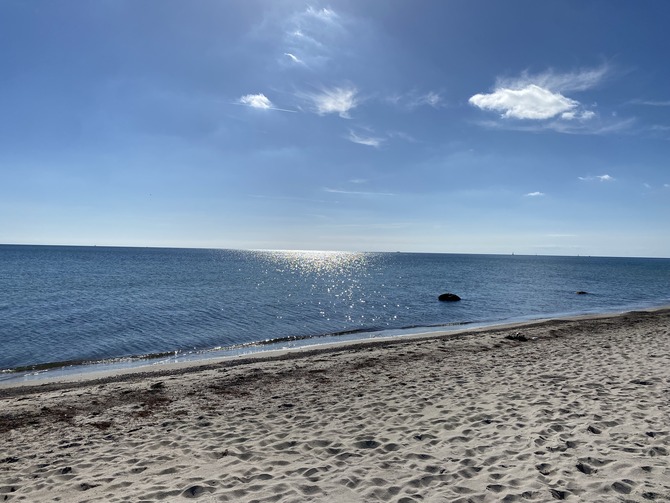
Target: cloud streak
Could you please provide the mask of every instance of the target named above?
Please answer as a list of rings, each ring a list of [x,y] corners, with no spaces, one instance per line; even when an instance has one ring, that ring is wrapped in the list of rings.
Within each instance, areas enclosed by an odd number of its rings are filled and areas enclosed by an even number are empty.
[[[636,100],[631,103],[638,105],[641,105],[657,107],[670,107],[670,100],[666,101],[643,100],[642,100]]]
[[[313,17],[323,21],[330,22],[335,22],[339,17],[337,13],[331,9],[327,8],[316,9],[310,6],[305,12],[305,15]]]
[[[324,188],[323,190],[328,193],[348,195],[359,196],[383,196],[385,197],[397,195],[393,193],[377,192],[355,191],[342,190],[329,188]]]
[[[262,92],[257,94],[248,94],[241,97],[233,104],[241,105],[256,109],[263,110],[273,110],[285,112],[296,113],[296,111],[294,110],[285,109],[276,107]]]
[[[383,138],[371,137],[366,137],[358,135],[354,131],[350,131],[347,139],[352,142],[358,144],[372,147],[379,148],[385,140]]]
[[[595,117],[591,120],[563,120],[559,117],[544,121],[518,121],[510,122],[503,120],[487,120],[478,122],[479,125],[490,129],[500,129],[524,132],[537,133],[551,131],[563,134],[600,135],[619,133],[628,130],[635,124],[636,120],[631,118],[614,121],[604,121],[599,117]]]
[[[548,70],[542,73],[534,75],[524,71],[519,78],[501,78],[497,79],[496,87],[517,89],[532,84],[558,93],[584,91],[595,87],[601,83],[610,73],[610,69],[606,64],[602,66],[590,69],[583,69],[573,72],[558,73],[552,70]]]
[[[604,175],[580,177],[578,177],[579,180],[584,181],[591,181],[610,182],[615,180],[616,179],[608,174],[604,174]]]
[[[423,106],[428,106],[437,109],[444,106],[444,100],[441,94],[435,91],[430,91],[423,93],[419,93],[415,91],[404,94],[397,94],[386,97],[385,100],[399,107],[412,111]]]
[[[291,53],[287,52],[285,52],[284,55],[285,56],[292,62],[296,64],[303,64],[304,66],[304,61],[303,61],[295,55]]]

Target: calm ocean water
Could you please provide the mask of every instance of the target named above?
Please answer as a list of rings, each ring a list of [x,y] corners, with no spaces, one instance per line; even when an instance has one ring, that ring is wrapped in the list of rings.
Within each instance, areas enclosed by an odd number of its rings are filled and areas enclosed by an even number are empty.
[[[281,343],[304,338],[312,343],[325,340],[324,335],[367,337],[449,327],[571,314],[609,312],[670,304],[670,259],[375,253],[343,253],[31,246],[1,245],[0,250],[0,370],[65,362],[86,362],[165,353],[178,355],[220,348],[233,348],[276,339]],[[455,303],[440,303],[436,297],[443,292],[456,292],[463,300]],[[575,295],[578,290],[588,291],[589,295]]]

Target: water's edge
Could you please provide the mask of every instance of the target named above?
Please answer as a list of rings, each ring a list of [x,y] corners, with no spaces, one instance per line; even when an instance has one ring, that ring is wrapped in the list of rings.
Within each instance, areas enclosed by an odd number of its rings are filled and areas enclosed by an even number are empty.
[[[334,345],[341,346],[376,340],[390,340],[408,338],[419,336],[438,336],[442,334],[469,332],[473,330],[503,328],[509,325],[543,322],[549,320],[568,320],[583,317],[595,317],[608,316],[643,310],[648,311],[670,309],[670,305],[654,303],[643,305],[634,305],[597,312],[554,313],[545,315],[517,317],[511,319],[449,323],[436,325],[414,326],[389,330],[360,329],[313,336],[284,337],[240,344],[228,347],[220,347],[184,352],[177,351],[112,358],[94,361],[74,361],[58,362],[0,370],[0,387],[24,383],[36,383],[71,378],[87,378],[99,373],[113,373],[160,367],[166,369],[179,364],[198,363],[206,364],[212,361],[232,358],[258,356],[271,352],[312,349]]]

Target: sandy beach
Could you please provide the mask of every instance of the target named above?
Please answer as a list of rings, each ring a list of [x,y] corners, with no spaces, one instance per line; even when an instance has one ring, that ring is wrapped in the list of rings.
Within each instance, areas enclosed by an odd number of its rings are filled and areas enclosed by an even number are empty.
[[[608,316],[549,321],[404,340],[385,341],[291,353],[270,358],[242,359],[151,373],[122,374],[94,380],[0,388],[0,501],[137,502],[196,500],[207,502],[370,502],[625,501],[670,501],[670,309]]]

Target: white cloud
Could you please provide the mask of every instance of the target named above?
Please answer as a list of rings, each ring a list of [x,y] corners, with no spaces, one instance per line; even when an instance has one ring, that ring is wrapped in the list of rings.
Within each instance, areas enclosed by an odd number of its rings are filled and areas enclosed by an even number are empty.
[[[253,108],[262,109],[271,109],[274,107],[271,101],[263,94],[259,93],[260,94],[250,94],[243,96],[239,99],[239,103]]]
[[[528,197],[538,197],[545,196],[545,193],[537,191],[533,192],[532,192],[525,194]]]
[[[600,67],[565,73],[557,73],[552,70],[534,75],[524,71],[520,77],[512,78],[498,78],[494,92],[487,94],[476,94],[469,99],[469,103],[481,109],[500,112],[503,119],[541,120],[555,119],[565,121],[587,121],[596,118],[595,112],[585,109],[580,102],[565,95],[564,93],[589,90],[602,82],[610,71],[608,66],[604,65]]]
[[[354,87],[344,88],[337,87],[332,89],[324,90],[320,93],[316,94],[307,94],[306,96],[312,101],[317,113],[320,115],[335,113],[339,115],[343,118],[350,118],[349,112],[356,107],[359,103],[356,96],[357,91]]]
[[[530,119],[548,119],[573,110],[580,106],[577,101],[567,98],[559,93],[554,93],[531,83],[523,89],[513,89],[501,88],[490,94],[477,94],[468,99],[471,104],[481,109],[501,112],[503,118]]]
[[[579,180],[584,181],[595,181],[608,182],[613,181],[616,179],[608,174],[603,174],[605,175],[592,176],[582,177],[578,177]]]
[[[384,138],[366,137],[360,136],[353,131],[350,131],[347,139],[355,143],[359,144],[373,147],[377,148],[384,142]]]

